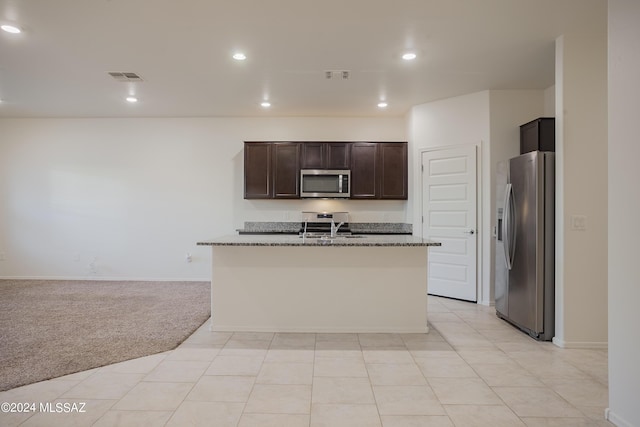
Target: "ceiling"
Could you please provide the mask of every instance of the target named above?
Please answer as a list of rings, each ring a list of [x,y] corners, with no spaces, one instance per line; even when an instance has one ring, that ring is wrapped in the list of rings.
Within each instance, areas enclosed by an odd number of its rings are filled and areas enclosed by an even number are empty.
[[[473,92],[492,89],[544,89],[554,84],[554,40],[572,27],[596,0],[185,0],[0,0],[0,24],[12,23],[24,29],[21,34],[0,33],[0,117],[164,117],[213,116],[402,116],[414,105]],[[144,82],[118,82],[108,72],[136,72]],[[349,70],[349,79],[324,77],[327,70]],[[405,61],[400,57],[408,49],[418,54],[414,61]],[[235,51],[245,52],[247,59],[239,62],[231,58]],[[124,100],[127,95],[134,95],[140,100],[133,105]],[[376,105],[383,99],[389,104],[383,110]],[[269,109],[259,106],[264,99],[272,104]]]

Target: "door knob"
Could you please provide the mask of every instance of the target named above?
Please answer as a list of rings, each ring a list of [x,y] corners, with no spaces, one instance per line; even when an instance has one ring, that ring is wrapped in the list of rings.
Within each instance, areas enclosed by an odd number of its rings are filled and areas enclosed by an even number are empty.
[[[475,230],[471,229],[473,230],[466,231],[463,233],[467,234],[471,234],[471,235],[475,234]]]

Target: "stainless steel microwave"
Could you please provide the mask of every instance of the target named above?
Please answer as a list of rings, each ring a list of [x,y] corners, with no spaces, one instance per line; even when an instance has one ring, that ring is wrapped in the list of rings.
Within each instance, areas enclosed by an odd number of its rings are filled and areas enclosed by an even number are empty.
[[[333,170],[311,169],[301,169],[301,185],[300,198],[350,198],[350,186],[351,170]]]

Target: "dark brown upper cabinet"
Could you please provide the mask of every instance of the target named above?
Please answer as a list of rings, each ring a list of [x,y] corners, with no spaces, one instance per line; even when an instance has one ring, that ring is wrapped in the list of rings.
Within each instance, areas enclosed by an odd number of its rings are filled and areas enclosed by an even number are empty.
[[[380,199],[408,199],[408,172],[407,168],[408,160],[407,143],[381,143],[378,145],[379,151],[379,160],[380,164],[379,171],[379,192],[378,194]]]
[[[300,190],[300,169],[351,169],[351,199],[385,199],[406,200],[408,196],[407,183],[407,143],[401,142],[245,142],[244,157],[245,180],[244,185],[244,198],[249,199],[299,198]]]
[[[520,154],[522,154],[533,151],[555,151],[555,118],[551,118],[543,117],[544,118],[539,118],[520,126]]]
[[[377,195],[378,160],[378,144],[366,142],[357,142],[352,144],[351,151],[351,198],[356,199],[375,199]]]
[[[271,157],[272,151],[272,145],[268,143],[257,143],[247,142],[244,146],[244,199],[264,199],[273,197],[272,174],[272,161]]]
[[[349,143],[330,142],[325,144],[326,160],[328,169],[349,169],[350,165],[351,144]]]
[[[245,142],[244,149],[244,199],[299,198],[300,144],[285,142]]]
[[[272,144],[273,156],[273,198],[299,198],[300,162],[300,143],[277,142]]]
[[[359,142],[352,144],[351,159],[351,178],[352,182],[351,193],[351,199],[385,199],[406,200],[408,196],[408,164],[407,144],[402,142],[394,143],[371,143]]]
[[[304,142],[300,144],[302,153],[301,160],[301,167],[304,169],[348,169],[350,166],[350,152],[351,144],[343,142]]]

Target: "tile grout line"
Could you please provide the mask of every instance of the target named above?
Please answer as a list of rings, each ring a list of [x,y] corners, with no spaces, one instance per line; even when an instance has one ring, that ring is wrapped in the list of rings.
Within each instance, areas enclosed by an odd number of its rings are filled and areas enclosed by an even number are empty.
[[[144,381],[145,378],[163,362],[167,360],[174,352],[182,346],[190,337],[199,332],[202,325],[194,331],[192,335],[191,335],[174,349],[166,352],[163,352],[164,356],[160,362],[155,367],[145,374],[141,380],[139,381],[111,406],[111,408],[104,413],[101,417],[92,424],[93,426],[97,423],[112,410],[114,406],[127,396],[136,386],[144,382],[153,383],[153,381]],[[171,410],[171,414],[163,425],[166,426],[171,420],[180,406],[182,405],[197,383],[204,375],[204,372],[208,369],[207,367],[201,376],[194,382],[192,383],[191,387],[177,406],[176,409]],[[139,412],[167,412],[169,411],[151,410],[146,410],[139,409],[135,410],[118,410],[116,411]],[[186,384],[190,383],[188,382],[162,381],[164,382]],[[208,363],[210,366],[213,361]],[[229,339],[229,337],[225,342],[225,344]]]
[[[457,338],[458,333],[465,333],[465,329],[453,329],[445,335],[433,323],[429,322],[430,326],[452,350],[474,373],[482,382],[499,400],[492,404],[453,404],[445,405],[436,394],[425,371],[421,369],[417,362],[418,356],[412,352],[409,344],[413,342],[409,338],[405,339],[402,334],[398,334],[403,344],[402,351],[408,351],[413,365],[417,367],[420,372],[420,377],[424,379],[436,398],[437,401],[444,410],[445,414],[452,424],[458,426],[449,415],[448,406],[499,406],[506,407],[521,422],[526,424],[525,419],[530,418],[547,417],[543,415],[537,415],[519,416],[511,406],[496,392],[495,388],[517,388],[540,389],[569,408],[576,411],[575,415],[568,417],[573,419],[591,422],[595,419],[595,413],[587,408],[599,408],[599,405],[575,405],[545,382],[536,371],[527,369],[518,359],[518,353],[526,353],[529,349],[524,344],[521,348],[517,346],[521,341],[517,339],[510,339],[509,334],[489,333],[485,336],[481,331],[493,331],[492,326],[493,324],[485,314],[489,311],[480,309],[476,310],[478,321],[482,321],[482,326],[472,326],[474,315],[471,310],[452,310],[442,304],[443,308],[449,310],[442,313],[451,313],[459,321],[451,322],[436,322],[436,324],[455,324],[463,325],[482,337],[491,344],[490,348],[475,347],[462,341],[462,348],[458,348],[449,342],[449,337]],[[504,357],[511,363],[515,363],[524,374],[542,383],[536,386],[514,385],[509,384],[519,384],[518,378],[512,380],[508,378],[496,377],[498,380],[495,387],[488,384],[494,377],[491,372],[486,373],[487,379],[480,375],[479,368],[469,362],[459,353],[466,350],[471,352],[478,351],[499,352],[500,358]],[[556,351],[552,348],[534,341],[533,344],[539,344],[536,348],[543,354],[551,360],[564,364],[584,376],[581,380],[591,381],[596,385],[608,388],[608,384],[604,384],[598,379],[602,377],[602,364],[608,365],[608,360],[598,352],[569,351],[571,352]],[[370,390],[373,396],[379,421],[382,426],[379,403],[375,393],[369,365],[375,365],[377,360],[374,356],[372,363],[367,363],[364,357],[366,351],[373,351],[386,348],[385,346],[377,348],[383,341],[378,342],[374,339],[369,347],[362,347],[361,334],[357,334],[357,340],[360,359],[364,363]],[[207,371],[219,356],[221,352],[233,338],[234,332],[225,338],[221,348],[209,363],[207,369],[193,382],[189,382],[191,386],[176,408],[172,411],[163,425],[169,424],[182,404],[186,402],[189,394],[193,392],[195,385],[204,378]],[[99,401],[103,400],[115,402],[92,424],[100,422],[106,415],[113,411],[113,407],[123,400],[139,383],[152,383],[152,381],[143,381],[160,364],[167,360],[178,348],[165,353],[163,358],[132,387],[127,390],[122,397],[115,399],[86,399]],[[236,424],[239,424],[245,412],[249,399],[257,384],[257,379],[269,356],[269,352],[276,341],[277,333],[274,333],[268,342],[267,350],[263,353],[260,368],[253,378],[254,380]],[[313,334],[314,338],[309,409],[309,427],[312,423],[311,415],[313,407],[314,386],[316,382],[315,377],[318,348],[317,334]],[[98,368],[92,372],[65,391],[55,394],[52,400],[64,399],[62,396],[74,387],[102,373],[108,373],[108,366]],[[569,375],[574,373],[570,371],[562,379],[571,384],[572,379]],[[205,348],[217,348],[220,343],[207,343]],[[487,359],[480,358],[479,364],[486,363],[491,364],[491,358]],[[123,409],[124,412],[148,412],[143,409],[127,410]],[[440,347],[425,348],[417,346],[417,350],[435,350]],[[382,364],[396,364],[392,358],[390,362],[383,362],[389,358],[382,358]],[[33,415],[21,421],[20,425],[26,424]],[[560,420],[567,415],[555,417],[548,417]],[[437,363],[437,358],[432,359],[426,358],[433,363]],[[514,345],[511,346],[497,346],[502,343]],[[283,343],[285,349],[288,349],[286,339]],[[159,410],[147,411],[150,412],[170,412]],[[125,374],[125,372],[113,372],[113,374]],[[295,358],[292,362],[285,363],[299,363]],[[575,398],[576,402],[582,402],[582,400]],[[292,350],[299,350],[293,345]],[[560,382],[560,386],[564,387],[564,383]],[[571,391],[567,396],[572,397]],[[553,379],[552,376],[544,379]],[[60,378],[48,380],[55,381]],[[588,414],[592,412],[593,418]],[[561,364],[556,368],[562,368]],[[262,339],[263,344],[267,341]],[[567,372],[563,369],[561,373]],[[447,370],[442,373],[446,375]],[[394,346],[390,345],[391,350]],[[441,378],[437,376],[432,378]],[[459,313],[463,313],[461,317]],[[503,383],[507,385],[499,385]]]
[[[375,393],[372,380],[369,372],[369,368],[364,355],[364,350],[361,342],[360,341],[360,334],[357,334],[358,340],[358,344],[360,348],[360,353],[366,371],[370,389],[373,396],[376,408],[376,412],[378,415],[378,419],[380,423],[380,426],[382,426],[382,421],[379,407],[378,400]]]
[[[316,360],[317,347],[318,343],[317,334],[315,336],[314,348],[313,359],[312,371],[311,386],[311,393],[309,405],[309,418],[308,427],[312,426],[311,425],[311,421],[313,404],[313,394],[315,378]]]
[[[536,379],[541,382],[544,386],[527,386],[527,388],[541,388],[549,391],[559,398],[573,409],[574,409],[583,415],[583,419],[589,421],[588,416],[574,405],[546,384],[540,377],[532,375]],[[526,423],[504,399],[494,390],[494,386],[491,386],[476,370],[473,366],[467,363],[476,374],[487,386],[521,422],[526,426]],[[477,329],[464,319],[459,318],[477,333],[484,337],[493,344],[495,345],[495,342],[491,339],[485,336]],[[529,374],[532,373],[523,367],[510,354],[498,347],[498,349],[506,355],[509,359],[513,361]],[[583,372],[571,363],[564,361],[581,372]],[[542,350],[549,351],[543,347]],[[519,387],[517,386],[508,386],[511,387]],[[502,387],[508,387],[507,385]],[[557,418],[563,418],[562,416]]]
[[[411,357],[413,358],[414,362],[420,371],[423,377],[436,398],[442,407],[447,417],[450,421],[454,427],[458,427],[455,422],[451,417],[449,413],[446,408],[446,406],[440,399],[433,388],[429,380],[426,376],[424,372],[418,366],[414,355],[410,352]],[[448,341],[444,334],[442,334],[431,322],[431,326],[443,339],[453,350],[460,358],[460,356],[454,346]],[[454,315],[458,315],[451,311]]]
[[[236,425],[239,425],[242,418],[245,413],[246,408],[248,404],[250,398],[257,384],[257,379],[264,364],[269,351],[271,347],[276,336],[276,333],[274,333],[269,341],[269,345],[262,359],[261,363],[260,368],[256,374],[254,379],[253,384],[245,402],[242,410],[240,416]],[[235,331],[230,338],[225,342],[225,346],[223,346],[223,349],[235,334]]]

